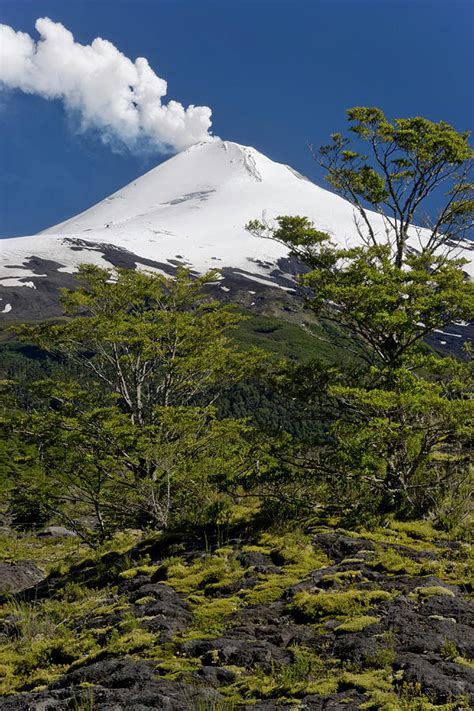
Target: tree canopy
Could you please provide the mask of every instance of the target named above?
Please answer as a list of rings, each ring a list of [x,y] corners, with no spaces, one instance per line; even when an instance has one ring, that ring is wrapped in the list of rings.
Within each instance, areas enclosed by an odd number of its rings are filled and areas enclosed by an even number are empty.
[[[87,516],[94,518],[96,534],[102,537],[123,526],[166,526],[171,521],[189,514],[199,499],[194,518],[222,502],[222,482],[231,487],[231,481],[255,467],[251,429],[244,421],[217,418],[214,405],[223,391],[255,371],[261,360],[261,354],[237,349],[227,335],[243,317],[206,295],[205,285],[216,276],[212,272],[197,279],[181,268],[175,278],[128,270],[111,271],[84,265],[78,273],[83,286],[75,291],[64,291],[63,302],[69,318],[61,323],[18,327],[18,335],[74,365],[69,377],[38,380],[30,384],[31,406],[8,421],[11,430],[33,444],[48,475],[44,490],[45,502],[85,536],[90,535],[83,523]]]
[[[469,320],[474,312],[474,287],[462,271],[466,263],[455,251],[471,227],[474,203],[468,177],[472,159],[467,133],[460,133],[444,122],[436,123],[417,117],[388,120],[379,108],[358,107],[348,110],[351,138],[333,133],[331,142],[315,155],[327,169],[327,181],[352,204],[358,218],[359,244],[342,249],[305,216],[279,216],[274,226],[254,219],[247,227],[254,235],[279,241],[310,270],[300,280],[306,291],[307,305],[318,317],[339,324],[343,347],[339,381],[328,379],[325,393],[337,415],[329,426],[329,437],[324,445],[307,453],[315,478],[329,488],[330,496],[351,509],[372,504],[377,511],[421,513],[437,499],[456,466],[463,476],[470,476],[468,456],[473,417],[471,352],[467,343],[465,364],[446,358],[442,360],[429,351],[424,341],[427,335],[460,319]],[[435,193],[441,204],[437,217],[428,221],[423,211],[427,201]],[[361,366],[354,374],[345,367],[344,353],[350,350],[358,357]],[[380,218],[373,211],[381,215],[386,229],[380,232]],[[308,398],[312,386],[308,378]],[[438,195],[443,186],[446,195]]]
[[[388,119],[380,108],[373,107],[353,107],[347,111],[350,136],[334,133],[331,137],[331,143],[320,148],[315,156],[327,171],[326,179],[335,190],[354,205],[359,217],[359,230],[368,245],[381,244],[382,235],[378,234],[367,206],[382,215],[386,225],[386,238],[392,248],[396,266],[401,267],[405,257],[410,230],[414,232],[414,226],[426,228],[420,237],[422,251],[432,254],[442,246],[452,248],[472,230],[474,208],[473,185],[469,180],[472,167],[473,152],[468,141],[470,132],[459,132],[443,120],[437,123],[421,117]],[[441,204],[436,214],[430,218],[426,202],[437,195]]]

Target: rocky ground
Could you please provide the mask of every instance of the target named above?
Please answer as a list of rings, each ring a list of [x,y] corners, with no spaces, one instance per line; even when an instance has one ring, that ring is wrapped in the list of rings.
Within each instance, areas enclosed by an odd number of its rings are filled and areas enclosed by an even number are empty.
[[[474,611],[469,599],[470,546],[435,535],[425,524],[395,526],[364,534],[319,526],[302,533],[264,534],[234,538],[219,546],[184,536],[160,536],[74,564],[67,572],[57,569],[41,580],[40,565],[26,561],[3,563],[3,587],[10,587],[0,620],[0,674],[4,679],[0,708],[6,711],[64,709],[144,710],[305,709],[323,710],[378,709],[387,710],[469,709],[474,697]]]

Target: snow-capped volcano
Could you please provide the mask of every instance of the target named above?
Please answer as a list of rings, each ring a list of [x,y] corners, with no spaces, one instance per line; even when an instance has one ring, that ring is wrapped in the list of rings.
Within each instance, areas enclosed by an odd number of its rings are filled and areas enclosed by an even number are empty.
[[[350,246],[360,240],[356,227],[353,206],[342,198],[317,186],[288,166],[274,162],[253,148],[226,141],[215,141],[195,145],[158,166],[88,210],[35,236],[0,240],[0,313],[4,319],[18,318],[27,301],[27,311],[43,315],[56,298],[53,293],[58,286],[72,283],[71,275],[80,263],[89,262],[101,265],[141,266],[171,274],[180,262],[199,272],[214,268],[222,269],[221,289],[228,290],[236,280],[250,290],[265,285],[290,289],[294,286],[286,248],[280,244],[253,236],[245,230],[245,224],[256,217],[268,221],[282,214],[309,216],[318,228],[329,232],[337,243]],[[371,222],[385,235],[382,217],[373,213]]]
[[[1,242],[2,257],[0,271],[0,284],[24,284],[33,274],[25,262],[34,255],[60,263],[60,271],[72,271],[83,260],[105,265],[108,259],[96,249],[98,244],[109,245],[127,250],[137,256],[162,263],[185,262],[200,272],[217,267],[229,267],[265,277],[287,252],[283,246],[251,236],[243,227],[252,218],[273,218],[280,214],[307,215],[322,229],[330,231],[339,242],[353,242],[356,237],[352,205],[330,192],[318,187],[289,167],[272,161],[254,149],[225,141],[198,144],[168,160],[88,210],[33,237],[12,238]]]

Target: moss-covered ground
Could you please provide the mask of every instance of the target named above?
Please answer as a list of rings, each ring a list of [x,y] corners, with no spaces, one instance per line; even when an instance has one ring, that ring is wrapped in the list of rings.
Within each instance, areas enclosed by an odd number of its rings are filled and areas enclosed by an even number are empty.
[[[378,530],[353,532],[315,523],[300,531],[277,531],[216,543],[205,537],[154,536],[143,541],[131,531],[92,556],[74,539],[41,539],[30,536],[5,537],[2,552],[3,561],[34,560],[49,578],[49,585],[4,597],[0,618],[0,687],[7,700],[47,698],[52,684],[61,680],[62,687],[79,670],[83,673],[106,660],[128,659],[152,665],[157,682],[213,687],[221,709],[256,708],[269,701],[295,708],[319,708],[316,703],[346,703],[348,708],[418,711],[468,709],[472,681],[472,639],[467,632],[471,589],[472,553],[469,544],[453,542],[424,524],[392,524]],[[410,648],[426,647],[424,670],[415,665]],[[94,708],[96,690],[104,686],[94,676],[94,682],[80,682],[91,689],[89,707]],[[430,682],[430,664],[437,669]]]

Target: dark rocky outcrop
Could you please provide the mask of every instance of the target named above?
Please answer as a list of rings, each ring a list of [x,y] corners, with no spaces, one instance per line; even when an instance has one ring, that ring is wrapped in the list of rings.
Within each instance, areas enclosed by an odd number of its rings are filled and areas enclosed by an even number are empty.
[[[8,562],[0,563],[0,597],[6,594],[17,593],[36,585],[41,581],[45,579],[46,575],[33,561],[24,560],[17,562]]]

